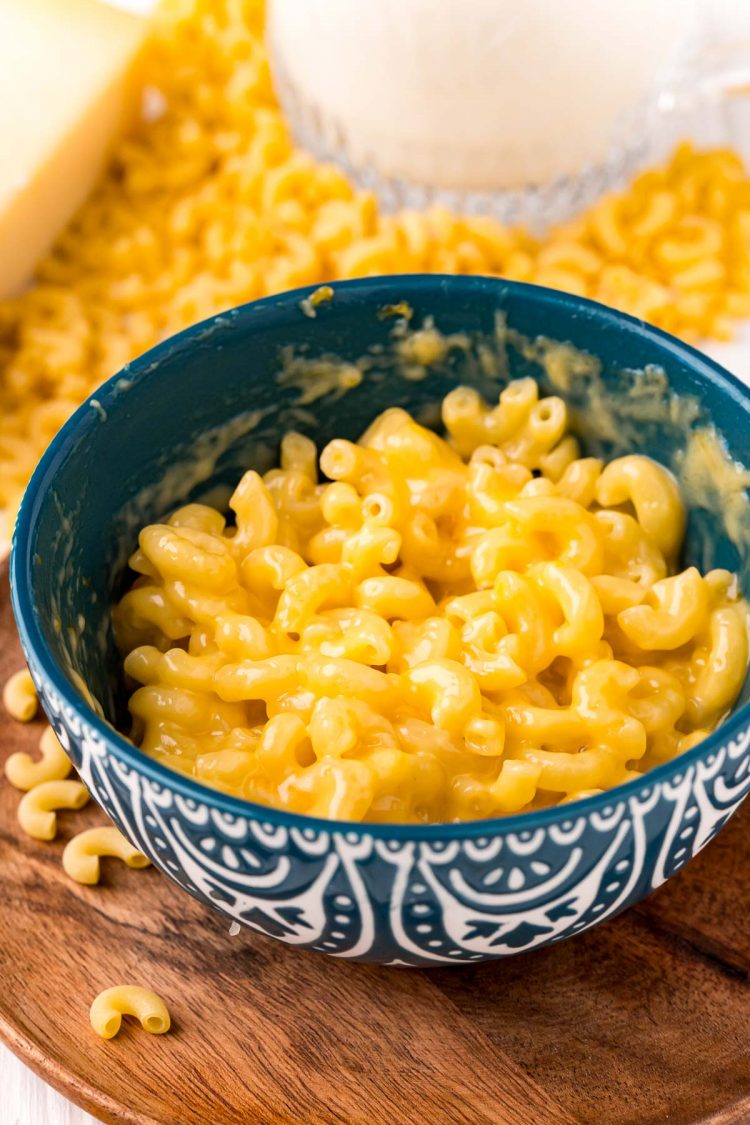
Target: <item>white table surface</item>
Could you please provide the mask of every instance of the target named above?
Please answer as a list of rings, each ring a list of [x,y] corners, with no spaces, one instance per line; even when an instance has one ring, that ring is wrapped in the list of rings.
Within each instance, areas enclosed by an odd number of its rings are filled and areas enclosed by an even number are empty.
[[[4,1047],[0,1045],[0,1090],[3,1104],[2,1119],[5,1125],[94,1125],[95,1119],[74,1105],[36,1076]]]

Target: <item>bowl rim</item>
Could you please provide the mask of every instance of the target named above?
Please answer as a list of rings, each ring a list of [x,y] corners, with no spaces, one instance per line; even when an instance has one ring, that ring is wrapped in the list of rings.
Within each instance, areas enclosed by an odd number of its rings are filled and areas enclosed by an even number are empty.
[[[414,842],[473,839],[509,834],[530,834],[558,822],[566,823],[594,813],[610,814],[614,806],[638,794],[644,795],[663,782],[677,783],[691,766],[715,753],[724,744],[750,728],[750,700],[704,740],[671,761],[655,766],[639,777],[595,795],[541,809],[485,819],[429,823],[365,822],[327,819],[278,809],[225,793],[152,760],[93,710],[52,657],[33,608],[34,569],[31,545],[39,508],[59,465],[84,426],[95,424],[96,415],[117,405],[123,378],[131,384],[157,372],[161,362],[174,352],[205,341],[207,335],[243,319],[263,330],[263,314],[275,310],[302,315],[301,303],[322,286],[315,283],[230,308],[190,326],[154,346],[123,367],[91,393],[57,433],[39,461],[22,498],[13,534],[10,563],[11,603],[23,648],[65,705],[103,741],[114,756],[153,783],[171,790],[185,799],[213,806],[224,815],[286,828]],[[433,291],[495,291],[499,300],[508,295],[532,300],[542,308],[562,306],[574,319],[584,313],[599,321],[625,327],[652,342],[664,360],[671,355],[689,365],[696,374],[750,411],[750,389],[727,369],[697,349],[647,322],[592,300],[545,287],[481,275],[397,274],[329,282],[338,300],[328,304],[335,309],[353,303],[391,304],[415,296],[428,296]]]

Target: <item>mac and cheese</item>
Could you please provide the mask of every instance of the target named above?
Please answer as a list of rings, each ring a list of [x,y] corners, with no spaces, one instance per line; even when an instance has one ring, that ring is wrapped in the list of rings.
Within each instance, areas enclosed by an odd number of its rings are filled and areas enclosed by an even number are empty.
[[[676,482],[666,469],[643,455],[624,456],[608,464],[581,456],[560,397],[539,398],[533,379],[510,382],[492,407],[465,386],[450,392],[442,406],[445,439],[419,425],[402,409],[386,410],[356,443],[334,439],[319,456],[328,483],[318,481],[315,445],[306,437],[289,433],[282,444],[280,469],[245,473],[230,501],[234,524],[209,507],[192,503],[142,531],[130,564],[138,576],[113,613],[131,687],[132,737],[152,758],[224,791],[290,811],[350,820],[421,822],[470,819],[530,809],[610,788],[683,751],[720,723],[740,691],[748,663],[747,610],[731,573],[676,568],[686,517]]]

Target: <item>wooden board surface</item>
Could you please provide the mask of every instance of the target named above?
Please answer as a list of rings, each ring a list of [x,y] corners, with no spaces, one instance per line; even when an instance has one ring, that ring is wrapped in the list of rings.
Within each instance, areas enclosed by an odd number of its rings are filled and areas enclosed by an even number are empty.
[[[190,1125],[304,1122],[354,1125],[472,1123],[633,1125],[750,1122],[750,801],[697,860],[651,898],[615,921],[554,947],[489,965],[428,971],[371,968],[294,950],[249,932],[230,938],[227,925],[152,870],[139,873],[110,860],[100,887],[82,887],[66,879],[59,862],[65,839],[104,818],[95,808],[60,815],[60,839],[49,845],[23,837],[14,816],[19,795],[4,781],[0,786],[0,1037],[45,1079],[104,1121]],[[125,981],[151,986],[166,998],[173,1016],[173,1032],[157,1039],[129,1025],[114,1041],[99,1041],[88,1025],[88,1006],[98,990]],[[0,682],[21,663],[8,604],[6,568],[0,570]],[[35,747],[42,725],[22,726],[0,714],[0,760],[15,749]]]

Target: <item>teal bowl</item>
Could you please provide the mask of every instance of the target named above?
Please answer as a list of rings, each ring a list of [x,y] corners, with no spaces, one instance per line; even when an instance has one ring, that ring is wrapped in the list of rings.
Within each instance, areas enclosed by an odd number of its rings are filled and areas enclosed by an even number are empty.
[[[96,802],[168,878],[231,920],[293,945],[348,959],[412,966],[459,964],[503,957],[572,936],[621,912],[672,876],[716,834],[750,790],[750,714],[747,685],[733,714],[722,728],[683,756],[607,793],[536,812],[461,824],[361,825],[288,814],[224,795],[151,761],[115,730],[124,708],[109,609],[125,587],[127,561],[140,528],[186,500],[224,497],[246,467],[270,468],[285,428],[303,429],[320,444],[335,436],[357,437],[383,407],[401,405],[429,421],[440,398],[462,381],[493,399],[506,379],[528,374],[567,398],[585,447],[598,454],[641,451],[672,467],[687,488],[690,510],[684,562],[735,569],[750,593],[750,520],[742,481],[726,458],[723,474],[695,472],[688,448],[696,429],[714,425],[734,462],[750,465],[750,392],[708,358],[654,328],[592,302],[535,287],[476,277],[399,276],[335,284],[333,298],[313,307],[309,289],[266,299],[217,316],[157,346],[112,378],[80,408],[50,445],[25,494],[15,533],[11,569],[14,611],[29,667],[49,719]],[[406,312],[413,328],[431,320],[447,339],[424,367],[404,337]],[[348,390],[331,377],[331,356],[359,364]]]

